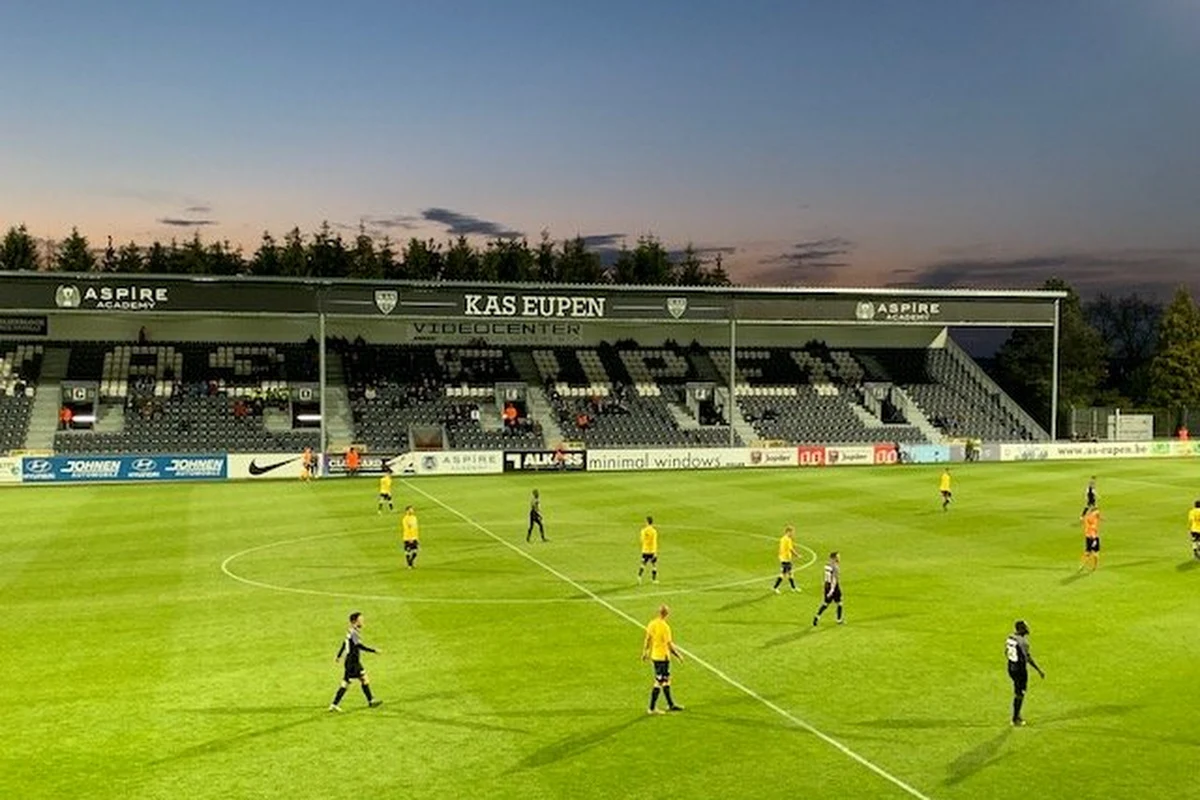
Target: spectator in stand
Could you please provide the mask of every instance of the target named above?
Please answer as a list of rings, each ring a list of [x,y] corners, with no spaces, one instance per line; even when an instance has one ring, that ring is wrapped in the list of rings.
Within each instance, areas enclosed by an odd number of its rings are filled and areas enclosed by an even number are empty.
[[[581,430],[586,430],[590,425],[591,419],[587,413],[581,410],[576,417],[576,426]]]
[[[235,418],[241,420],[248,416],[249,412],[249,409],[244,401],[240,398],[234,401],[232,412]]]
[[[1177,434],[1180,441],[1185,441],[1189,440],[1189,431],[1187,425],[1181,425],[1178,430]]]
[[[60,409],[59,416],[60,429],[65,430],[70,429],[73,417],[73,413],[70,407],[64,406]]]
[[[510,429],[514,428],[517,422],[518,414],[517,410],[514,404],[510,403],[506,403],[502,415],[505,426]]]
[[[147,330],[143,325],[139,331],[137,340],[139,345],[143,345],[147,344],[148,340],[148,335]]]

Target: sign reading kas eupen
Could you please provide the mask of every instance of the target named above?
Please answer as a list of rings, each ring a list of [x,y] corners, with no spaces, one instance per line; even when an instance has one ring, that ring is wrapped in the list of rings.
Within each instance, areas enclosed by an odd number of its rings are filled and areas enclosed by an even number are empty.
[[[569,295],[505,294],[465,294],[463,301],[463,315],[470,317],[578,318],[601,318],[605,317],[606,297]]]

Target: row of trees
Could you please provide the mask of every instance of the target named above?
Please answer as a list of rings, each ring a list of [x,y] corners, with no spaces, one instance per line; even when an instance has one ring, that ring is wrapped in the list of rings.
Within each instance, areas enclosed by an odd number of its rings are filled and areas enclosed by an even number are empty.
[[[1200,410],[1200,310],[1186,288],[1180,288],[1167,306],[1133,294],[1125,296],[1100,295],[1086,304],[1066,282],[1052,278],[1042,288],[1066,291],[1070,294],[1061,307],[1060,344],[1060,431],[1069,431],[1066,421],[1071,407],[1112,406],[1127,409]],[[1003,388],[1045,425],[1049,422],[1051,387],[1052,332],[1044,329],[1016,329],[998,352],[992,372]]]
[[[655,285],[729,285],[720,253],[706,259],[690,245],[681,253],[670,252],[655,236],[640,237],[633,248],[623,246],[607,261],[581,237],[556,243],[546,234],[533,246],[524,238],[495,238],[479,248],[463,236],[445,243],[413,238],[398,251],[388,237],[377,241],[362,228],[350,243],[326,223],[309,236],[295,228],[279,240],[265,232],[255,253],[248,256],[227,241],[204,243],[198,233],[185,242],[157,242],[144,247],[132,242],[115,247],[110,239],[106,247],[96,250],[76,228],[63,240],[42,248],[23,225],[11,227],[0,242],[0,271],[43,270],[70,272],[231,275],[340,278],[632,284]]]

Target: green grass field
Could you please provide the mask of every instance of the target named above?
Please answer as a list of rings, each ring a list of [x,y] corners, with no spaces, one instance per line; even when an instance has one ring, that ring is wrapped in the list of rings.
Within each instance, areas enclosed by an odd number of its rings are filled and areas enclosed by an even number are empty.
[[[954,508],[939,510],[936,467],[519,476],[396,481],[397,501],[418,506],[424,548],[416,571],[404,570],[393,516],[376,516],[373,481],[21,488],[1,491],[0,590],[5,657],[0,662],[0,797],[240,798],[244,797],[569,798],[816,797],[1048,798],[1197,797],[1200,700],[1200,563],[1191,558],[1185,512],[1199,493],[1198,466],[1188,461],[958,465]],[[678,643],[694,657],[673,669],[680,715],[646,716],[651,669],[639,660],[640,629],[665,600]],[[336,716],[326,710],[341,674],[333,659],[351,609],[365,612],[364,639],[383,653],[364,657],[382,707],[370,710],[354,686]],[[1022,730],[1008,726],[1011,688],[1003,667],[1003,641],[1017,616],[1029,620],[1034,653],[1049,677],[1032,679]],[[1092,472],[1099,473],[1104,550],[1098,573],[1078,578],[1082,488]],[[775,540],[788,520],[798,525],[798,542],[823,557],[797,574],[803,593],[774,596]],[[824,557],[841,550],[848,625],[811,627]],[[637,531],[645,513],[654,513],[661,533],[661,584],[637,586]],[[551,543],[524,544],[528,492],[541,489]]]

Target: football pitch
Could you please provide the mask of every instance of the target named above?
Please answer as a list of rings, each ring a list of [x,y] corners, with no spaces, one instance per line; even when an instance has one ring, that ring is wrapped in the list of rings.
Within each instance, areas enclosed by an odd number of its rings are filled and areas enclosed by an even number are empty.
[[[953,507],[943,513],[937,491],[940,466],[397,479],[396,502],[417,506],[423,547],[415,570],[405,569],[397,534],[399,513],[376,515],[374,479],[266,483],[21,488],[1,491],[0,590],[5,656],[0,665],[0,797],[240,798],[244,797],[565,798],[1035,798],[1200,797],[1196,775],[1200,746],[1200,562],[1192,558],[1185,515],[1200,492],[1200,467],[1187,461],[954,465]],[[652,672],[640,659],[643,626],[663,602],[686,660],[671,669],[680,715],[646,715]],[[369,709],[355,684],[336,715],[326,711],[342,674],[335,653],[355,610],[364,612],[365,664],[381,707]],[[1033,654],[1048,676],[1032,676],[1021,729],[1010,727],[1011,684],[1004,669],[1004,640],[1017,617],[1029,621]],[[1078,575],[1082,494],[1089,475],[1098,474],[1103,550],[1098,572]],[[832,608],[814,629],[822,566],[830,550],[840,550],[847,625],[836,625]],[[773,594],[778,536],[788,521],[797,527],[799,593]],[[647,513],[660,529],[660,583],[637,585],[638,532]],[[525,543],[529,492],[540,489],[549,542]]]

